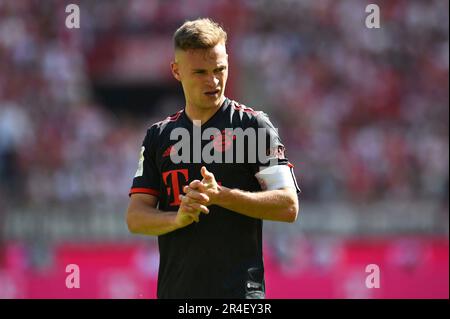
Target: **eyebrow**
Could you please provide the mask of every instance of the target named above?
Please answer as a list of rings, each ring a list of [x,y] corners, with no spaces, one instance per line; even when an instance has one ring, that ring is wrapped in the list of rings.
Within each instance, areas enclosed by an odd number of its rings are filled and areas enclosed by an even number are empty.
[[[225,69],[228,67],[225,65],[219,65],[218,67],[214,68],[214,71],[220,69]],[[205,72],[208,70],[204,69],[192,69],[192,72]]]
[[[215,70],[224,68],[228,67],[225,65],[220,65],[216,67],[213,69]],[[195,72],[202,71],[206,71],[206,69],[199,69],[195,68],[191,70]]]

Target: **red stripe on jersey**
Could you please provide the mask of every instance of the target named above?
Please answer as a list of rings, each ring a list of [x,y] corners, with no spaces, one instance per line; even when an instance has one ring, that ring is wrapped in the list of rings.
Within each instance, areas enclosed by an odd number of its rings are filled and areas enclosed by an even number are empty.
[[[137,193],[141,193],[153,195],[159,197],[160,193],[158,190],[147,188],[131,188],[129,195]]]
[[[245,112],[249,113],[253,115],[257,115],[261,113],[261,111],[256,111],[251,108],[235,102],[231,104],[234,109],[239,111],[240,110],[244,111]]]
[[[171,121],[169,122],[176,121],[177,121],[181,115],[183,111],[184,110],[180,110],[180,111],[173,115],[174,116],[170,116],[165,120],[167,121]]]
[[[292,163],[288,162],[288,164],[287,164],[289,168],[294,168],[294,165]]]

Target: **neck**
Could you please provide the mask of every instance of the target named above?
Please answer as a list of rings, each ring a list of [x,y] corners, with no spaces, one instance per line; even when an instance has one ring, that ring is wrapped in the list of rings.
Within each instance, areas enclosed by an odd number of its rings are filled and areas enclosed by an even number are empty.
[[[185,110],[186,114],[191,121],[200,121],[202,125],[208,121],[219,109],[222,105],[225,99],[225,95],[221,97],[220,102],[216,107],[212,108],[201,108],[187,102]]]

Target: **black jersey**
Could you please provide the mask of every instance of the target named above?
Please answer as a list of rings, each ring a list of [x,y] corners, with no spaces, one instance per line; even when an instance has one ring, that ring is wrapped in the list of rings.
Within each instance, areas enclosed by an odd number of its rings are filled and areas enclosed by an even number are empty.
[[[158,277],[158,298],[246,298],[254,292],[264,293],[264,270],[262,250],[262,220],[253,218],[217,206],[211,205],[209,215],[201,214],[200,221],[158,237],[160,256],[160,265]],[[171,132],[178,128],[183,128],[193,133],[194,126],[183,110],[154,125],[148,130],[142,145],[140,165],[134,179],[130,194],[137,193],[150,194],[159,197],[158,208],[162,211],[177,211],[180,204],[179,196],[183,187],[195,179],[202,180],[200,170],[203,165],[215,175],[217,182],[221,185],[246,191],[261,191],[262,187],[255,176],[267,163],[249,161],[249,154],[245,154],[245,161],[238,163],[206,163],[202,160],[196,163],[194,151],[190,153],[190,163],[174,163],[170,155],[178,151],[175,147],[177,140],[171,139]],[[227,98],[219,109],[201,128],[202,132],[209,128],[217,128],[220,136],[212,134],[209,138],[201,141],[201,149],[212,144],[214,149],[224,153],[226,149],[233,146],[233,136],[227,134],[227,129],[267,128],[267,138],[272,140],[272,149],[266,152],[278,157],[277,164],[291,166],[284,154],[284,148],[276,131],[265,113],[255,111]],[[190,146],[194,148],[194,137],[190,142]],[[296,186],[295,178],[291,169],[292,175]]]

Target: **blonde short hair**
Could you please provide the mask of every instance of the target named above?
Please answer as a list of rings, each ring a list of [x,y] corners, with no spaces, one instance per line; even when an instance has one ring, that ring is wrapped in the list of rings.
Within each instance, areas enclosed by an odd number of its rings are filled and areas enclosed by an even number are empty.
[[[226,43],[227,38],[227,34],[219,24],[208,18],[201,18],[191,21],[187,21],[175,31],[173,38],[175,50],[181,50],[185,51],[191,49],[207,49],[212,48],[221,42]]]

